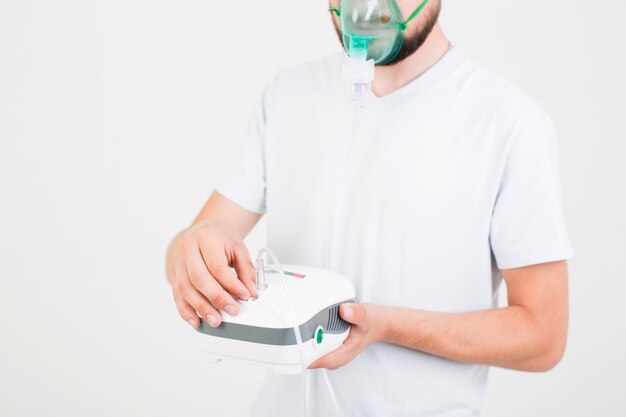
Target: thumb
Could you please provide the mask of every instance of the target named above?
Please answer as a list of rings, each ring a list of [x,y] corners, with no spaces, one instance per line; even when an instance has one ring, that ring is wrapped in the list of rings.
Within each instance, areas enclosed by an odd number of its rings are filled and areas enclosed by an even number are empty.
[[[241,280],[248,290],[252,297],[257,297],[258,294],[255,288],[256,276],[256,271],[248,251],[244,244],[241,242],[237,242],[233,248],[234,256],[233,265],[239,280]]]
[[[349,303],[345,303],[340,306],[339,312],[341,317],[346,321],[352,324],[362,324],[365,320],[366,314],[366,310],[364,305],[360,304]]]

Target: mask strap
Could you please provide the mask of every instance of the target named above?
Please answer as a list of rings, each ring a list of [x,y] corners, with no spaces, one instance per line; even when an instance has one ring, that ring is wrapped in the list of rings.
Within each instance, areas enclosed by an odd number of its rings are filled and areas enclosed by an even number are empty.
[[[426,5],[427,4],[429,0],[423,0],[422,2],[409,17],[409,18],[405,20],[405,21],[398,24],[398,29],[402,30],[402,31],[406,30],[408,23],[416,17]],[[338,8],[333,7],[328,9],[329,12],[333,12],[334,13],[339,17],[341,16],[341,13],[339,8]]]
[[[406,30],[408,23],[416,17],[426,5],[428,2],[428,0],[423,0],[422,2],[410,16],[410,17],[403,22],[398,24],[398,28],[403,31]]]

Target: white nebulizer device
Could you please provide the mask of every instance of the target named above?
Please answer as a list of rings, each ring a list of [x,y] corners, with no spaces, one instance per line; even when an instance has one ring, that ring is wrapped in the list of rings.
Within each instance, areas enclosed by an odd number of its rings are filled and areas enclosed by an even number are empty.
[[[349,334],[350,324],[339,316],[339,306],[343,303],[355,301],[355,288],[347,278],[335,272],[306,266],[281,264],[271,250],[265,248],[260,251],[256,261],[258,298],[241,302],[240,311],[236,317],[225,314],[219,327],[211,327],[203,320],[197,329],[200,349],[216,362],[231,360],[264,366],[283,374],[301,374],[303,379],[303,415],[308,415],[308,388],[307,367],[316,360],[340,347]],[[318,370],[323,373],[336,409],[337,403],[324,370]],[[273,262],[267,265],[262,257],[267,254]]]

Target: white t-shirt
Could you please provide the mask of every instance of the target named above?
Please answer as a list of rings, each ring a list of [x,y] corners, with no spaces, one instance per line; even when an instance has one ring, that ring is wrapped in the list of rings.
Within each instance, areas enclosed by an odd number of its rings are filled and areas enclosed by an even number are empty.
[[[219,183],[217,191],[248,210],[267,214],[268,245],[284,263],[309,265],[337,271],[350,278],[356,287],[357,301],[441,312],[464,312],[494,308],[501,277],[499,270],[564,259],[572,255],[561,209],[555,134],[552,123],[536,102],[455,47],[431,68],[409,84],[380,99],[370,92],[353,142],[350,86],[341,79],[342,53],[280,71],[268,87],[251,123],[244,145],[231,170]],[[372,344],[346,366],[328,373],[344,415],[356,416],[431,417],[475,416],[480,413],[488,370],[486,366],[451,361],[387,343]],[[269,374],[254,416],[291,417],[300,416],[300,378]],[[311,373],[311,416],[336,416],[320,372]]]

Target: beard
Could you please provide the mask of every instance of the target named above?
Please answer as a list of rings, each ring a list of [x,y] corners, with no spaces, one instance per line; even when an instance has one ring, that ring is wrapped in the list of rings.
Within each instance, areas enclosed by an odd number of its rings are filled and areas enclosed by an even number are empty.
[[[414,53],[422,46],[430,34],[433,28],[437,22],[439,17],[441,6],[439,1],[432,2],[434,7],[423,10],[421,15],[425,15],[425,20],[422,26],[417,28],[416,32],[410,35],[406,35],[406,30],[403,43],[400,49],[394,58],[389,61],[376,65],[381,66],[392,66],[401,62]],[[331,14],[332,23],[340,43],[343,48],[343,37],[336,21]]]

